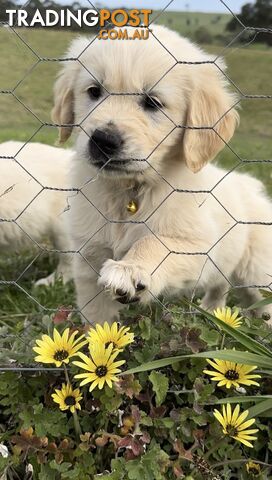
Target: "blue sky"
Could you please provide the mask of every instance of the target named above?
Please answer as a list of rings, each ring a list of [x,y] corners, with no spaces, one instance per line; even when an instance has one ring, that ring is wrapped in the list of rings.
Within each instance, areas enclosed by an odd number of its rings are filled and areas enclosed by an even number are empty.
[[[168,8],[168,10],[183,10],[207,12],[215,12],[228,13],[227,9],[220,0],[173,0],[171,4]],[[158,10],[163,8],[168,4],[170,0],[99,0],[90,0],[95,5],[107,7],[117,7],[138,8],[150,8]],[[242,5],[251,0],[224,0],[224,2],[233,12],[238,13]],[[75,2],[75,0],[59,0],[59,2],[67,5]],[[83,6],[89,5],[91,7],[87,0],[78,0],[78,3]]]

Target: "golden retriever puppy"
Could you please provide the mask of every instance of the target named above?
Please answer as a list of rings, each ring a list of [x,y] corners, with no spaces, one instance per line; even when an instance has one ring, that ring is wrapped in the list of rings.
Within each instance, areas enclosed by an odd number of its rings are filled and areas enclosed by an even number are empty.
[[[67,207],[67,191],[60,191],[68,187],[68,180],[67,176],[70,166],[71,152],[66,150],[38,143],[29,143],[24,146],[24,142],[11,141],[0,144],[0,184],[0,243],[1,253],[6,255],[7,251],[36,245],[40,246],[42,252],[41,242],[46,237],[51,239],[56,250],[69,251],[70,247],[69,239],[65,222],[65,217],[63,213]],[[62,276],[64,283],[71,278],[71,260],[68,254],[61,254],[56,272],[35,283],[39,285],[47,285],[53,282],[56,276]],[[56,192],[53,187],[61,189]]]
[[[73,162],[71,183],[82,190],[71,200],[70,221],[73,247],[78,253],[74,257],[74,278],[76,283],[78,307],[89,322],[113,321],[121,306],[133,302],[147,303],[161,295],[172,296],[200,288],[204,293],[202,306],[211,309],[225,305],[226,295],[232,286],[248,287],[252,301],[261,298],[257,286],[265,287],[271,283],[272,266],[271,231],[272,208],[260,182],[249,176],[235,171],[229,173],[209,163],[232,137],[238,121],[235,105],[237,100],[229,90],[227,81],[223,73],[225,67],[222,59],[213,64],[213,58],[188,40],[161,26],[155,26],[147,41],[107,41],[79,38],[72,43],[67,55],[71,60],[64,63],[55,87],[55,104],[52,118],[60,127],[60,141],[65,142],[72,130],[72,124],[77,124],[76,153]]]

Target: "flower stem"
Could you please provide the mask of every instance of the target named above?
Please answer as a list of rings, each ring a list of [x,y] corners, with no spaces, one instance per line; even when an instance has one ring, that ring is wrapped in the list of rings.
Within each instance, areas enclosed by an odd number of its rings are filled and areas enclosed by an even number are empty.
[[[244,458],[246,459],[240,459],[228,460],[220,462],[217,462],[211,465],[213,466],[211,467],[215,468],[226,465],[240,463],[247,463],[250,459],[248,458]],[[260,464],[260,465],[272,468],[272,464],[267,463],[254,459],[254,463]]]
[[[70,384],[70,381],[67,368],[65,364],[63,364],[64,368],[65,377],[67,384]]]
[[[79,421],[78,416],[76,410],[73,413],[74,428],[75,430],[76,435],[78,438],[79,439],[82,434],[82,432]],[[68,371],[66,366],[64,363],[64,369],[65,377],[67,384],[71,384],[69,377]]]
[[[80,436],[81,434],[82,436],[82,431],[80,425],[78,417],[76,410],[75,411],[74,413],[73,411],[73,416],[75,432],[77,437],[78,437],[79,440]]]
[[[225,341],[225,334],[223,334],[222,337],[220,348],[220,350],[223,350]]]

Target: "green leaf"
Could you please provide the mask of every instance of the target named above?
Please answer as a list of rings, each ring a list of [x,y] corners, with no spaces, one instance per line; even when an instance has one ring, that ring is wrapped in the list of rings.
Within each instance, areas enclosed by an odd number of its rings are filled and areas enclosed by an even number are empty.
[[[253,365],[260,366],[266,366],[265,368],[271,369],[271,375],[272,373],[272,367],[271,360],[266,356],[243,351],[229,350],[221,350],[219,351],[202,352],[201,355],[202,357],[211,358],[215,358],[219,359],[232,361],[236,363]],[[195,354],[196,357],[201,354]]]
[[[271,369],[271,375],[272,373],[272,368],[271,359],[264,355],[258,355],[248,352],[233,350],[216,350],[214,351],[202,352],[195,354],[190,354],[179,356],[165,358],[145,363],[137,367],[128,370],[122,373],[122,375],[132,374],[162,368],[169,365],[191,358],[204,358],[219,359],[231,361],[237,363],[255,365],[269,369]]]
[[[272,372],[271,370],[266,370],[262,368],[263,369],[258,368],[258,370],[255,370],[257,371],[253,373],[257,373],[263,375],[267,377],[267,376],[271,376]]]
[[[201,333],[200,338],[205,341],[208,345],[209,346],[214,346],[218,344],[219,336],[219,332],[215,331],[217,330],[212,330],[209,328],[203,325],[201,328]]]
[[[6,458],[2,457],[1,453],[0,455],[0,474],[4,474],[5,469],[10,465],[12,464],[10,457]],[[3,480],[5,480],[5,476],[3,476]],[[0,480],[1,480],[2,477],[0,477]]]
[[[268,298],[272,299],[272,292],[270,290],[260,289],[259,290],[259,291],[263,298]]]
[[[272,395],[258,395],[244,396],[240,395],[238,396],[228,397],[220,399],[215,399],[211,401],[207,402],[205,402],[206,405],[219,404],[236,403],[259,402],[267,399],[271,399],[272,401]],[[176,392],[177,394],[180,392]]]
[[[236,328],[234,328],[222,321],[213,315],[207,312],[197,305],[193,303],[191,303],[184,299],[185,304],[192,306],[201,313],[207,318],[214,323],[224,331],[233,337],[235,340],[248,349],[253,352],[267,355],[270,358],[272,358],[272,352],[257,341],[251,338]]]
[[[118,458],[114,459],[111,462],[111,473],[107,473],[103,475],[99,474],[95,475],[94,479],[97,480],[124,480],[125,478],[125,460],[122,456]]]
[[[272,408],[270,409],[269,409],[261,414],[260,416],[263,418],[266,418],[264,417],[271,419],[272,417]]]
[[[257,416],[261,416],[261,414],[272,408],[272,400],[270,397],[269,399],[262,401],[264,402],[259,402],[258,404],[254,406],[249,409],[249,413],[247,419],[252,418]]]
[[[248,311],[260,308],[264,306],[268,305],[272,303],[272,293],[271,296],[268,296],[262,300],[259,301],[255,303],[246,309]]]
[[[151,381],[153,388],[154,391],[156,395],[156,405],[159,406],[163,403],[166,397],[168,391],[169,385],[169,381],[167,377],[163,374],[160,372],[153,371],[149,376],[149,380]]]
[[[73,464],[66,462],[62,462],[64,463],[59,464],[54,460],[52,460],[49,464],[52,469],[58,471],[60,473],[67,473],[72,465]]]
[[[139,326],[141,330],[141,337],[145,340],[149,340],[151,336],[151,325],[152,327],[151,319],[148,317],[143,317],[139,322]]]
[[[42,464],[41,467],[40,474],[39,472],[38,479],[41,480],[55,480],[56,478],[57,472],[51,469],[49,465],[47,464]]]

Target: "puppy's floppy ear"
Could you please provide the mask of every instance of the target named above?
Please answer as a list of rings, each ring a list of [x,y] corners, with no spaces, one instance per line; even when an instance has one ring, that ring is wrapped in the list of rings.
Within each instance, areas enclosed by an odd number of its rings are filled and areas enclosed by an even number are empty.
[[[233,107],[236,100],[235,95],[228,91],[227,84],[222,74],[218,71],[214,65],[198,65],[193,67],[194,81],[192,89],[189,95],[189,103],[185,125],[189,127],[196,127],[196,129],[190,128],[185,129],[183,140],[183,155],[186,163],[189,169],[196,173],[209,161],[213,159],[231,138],[238,123],[239,119],[237,111]],[[209,128],[199,129],[197,127],[211,127]]]
[[[70,136],[72,132],[74,120],[74,95],[72,85],[71,78],[69,74],[69,68],[65,67],[62,71],[54,86],[54,106],[51,113],[52,118],[53,122],[59,125],[59,141],[62,145]],[[61,125],[69,125],[66,127]]]
[[[91,40],[84,37],[80,37],[73,40],[63,60],[67,59],[68,60],[63,62],[63,67],[54,86],[54,106],[51,113],[53,122],[59,125],[69,125],[66,127],[59,126],[59,142],[64,143],[70,136],[72,132],[74,120],[74,88],[76,88],[76,78],[79,68],[79,63],[77,59],[82,52],[85,51],[88,45]]]

